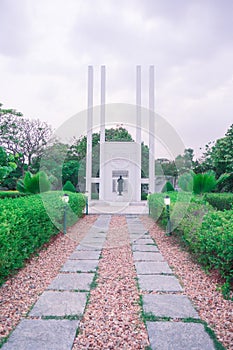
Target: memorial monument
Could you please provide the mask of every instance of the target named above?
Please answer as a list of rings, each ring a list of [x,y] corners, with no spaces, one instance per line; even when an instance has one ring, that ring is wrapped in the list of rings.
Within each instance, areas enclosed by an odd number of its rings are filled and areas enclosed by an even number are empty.
[[[154,149],[155,145],[154,134],[155,117],[154,110],[154,66],[149,66],[149,133],[149,179],[141,179],[141,144],[142,140],[141,99],[141,66],[136,66],[136,95],[135,118],[136,139],[135,142],[106,142],[105,136],[106,90],[106,71],[105,66],[101,66],[100,117],[100,155],[99,178],[92,178],[92,145],[93,123],[93,66],[88,66],[88,100],[87,123],[87,145],[86,168],[86,189],[89,199],[91,199],[92,187],[94,183],[98,183],[99,195],[99,200],[111,202],[121,201],[124,202],[141,202],[141,184],[148,184],[149,192],[153,193],[155,186],[155,160]],[[121,191],[119,191],[119,184],[117,181],[121,175],[123,181]]]

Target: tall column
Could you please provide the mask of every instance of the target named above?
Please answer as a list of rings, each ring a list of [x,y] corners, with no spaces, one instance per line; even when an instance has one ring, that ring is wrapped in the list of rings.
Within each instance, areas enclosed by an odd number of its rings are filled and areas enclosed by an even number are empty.
[[[105,66],[101,66],[101,96],[100,117],[100,165],[99,172],[100,180],[99,195],[99,199],[102,200],[104,199],[104,188],[105,184],[104,173],[104,156],[103,158],[104,153],[105,133],[105,106],[106,100],[105,102],[106,90],[106,73]]]
[[[141,170],[142,166],[141,155],[141,66],[137,64],[136,69],[136,140],[138,156],[138,163],[135,171],[136,171],[135,175],[137,180],[136,181],[137,185],[135,189],[135,197],[137,201],[141,201]]]
[[[141,144],[141,66],[138,65],[136,68],[136,119],[136,142],[139,144]]]
[[[155,129],[155,122],[154,117],[155,119],[154,111],[155,107],[154,102],[155,98],[154,93],[154,66],[150,66],[149,69],[149,191],[152,193],[156,192],[155,191],[155,148],[155,133],[154,135]]]
[[[91,188],[92,168],[92,139],[93,119],[93,66],[88,66],[88,100],[87,121],[87,143],[86,164],[86,190],[88,193],[88,199],[91,199]]]
[[[105,141],[105,100],[106,82],[106,75],[105,66],[101,66],[101,109],[100,114],[101,112],[100,121],[100,143],[104,143]]]

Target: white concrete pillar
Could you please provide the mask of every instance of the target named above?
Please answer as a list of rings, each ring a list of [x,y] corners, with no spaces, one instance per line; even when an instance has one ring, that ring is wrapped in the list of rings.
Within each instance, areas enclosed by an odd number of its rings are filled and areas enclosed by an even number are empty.
[[[93,113],[93,66],[88,66],[88,100],[87,121],[87,143],[86,164],[86,190],[88,197],[89,201],[91,198],[91,188],[92,168],[92,145]]]
[[[141,144],[141,66],[137,65],[139,66],[136,66],[136,142],[139,144]]]
[[[154,81],[154,66],[150,66],[149,69],[149,192],[154,193],[155,191],[155,117],[154,112],[155,108]]]
[[[138,162],[136,172],[136,179],[135,192],[135,196],[137,201],[141,201],[141,162],[142,164],[141,157],[141,66],[137,64],[136,69],[136,138],[138,157]]]
[[[106,88],[106,73],[105,66],[101,66],[101,96],[100,117],[100,169],[99,174],[100,178],[99,195],[99,199],[102,200],[104,199],[104,190],[105,186],[104,185],[105,181],[104,174],[104,163],[103,165],[104,159],[103,154],[104,150],[105,134],[105,118]]]
[[[105,95],[106,87],[106,75],[105,66],[101,66],[101,108],[100,125],[100,143],[104,143],[105,141],[105,103],[106,103],[105,99],[106,93]]]

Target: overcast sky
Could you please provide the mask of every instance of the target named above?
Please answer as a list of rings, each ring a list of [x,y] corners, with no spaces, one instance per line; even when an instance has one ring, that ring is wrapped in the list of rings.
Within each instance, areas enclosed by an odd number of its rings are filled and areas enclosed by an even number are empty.
[[[87,107],[87,65],[93,65],[95,70],[95,92],[94,103],[99,105],[99,77],[100,65],[105,64],[107,76],[107,91],[106,102],[135,103],[135,72],[137,63],[142,66],[142,98],[143,106],[148,107],[148,71],[150,63],[155,66],[156,76],[156,112],[163,116],[173,127],[183,140],[186,147],[194,148],[196,152],[207,143],[222,137],[233,122],[233,0],[87,0],[0,0],[0,100],[6,108],[15,108],[29,118],[37,118],[50,123],[55,129],[73,115]]]

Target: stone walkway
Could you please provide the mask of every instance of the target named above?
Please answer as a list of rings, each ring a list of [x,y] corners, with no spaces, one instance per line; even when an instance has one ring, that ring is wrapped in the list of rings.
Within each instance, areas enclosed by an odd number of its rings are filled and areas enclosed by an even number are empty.
[[[2,350],[65,350],[72,349],[73,342],[78,330],[80,320],[85,310],[89,292],[97,269],[100,256],[106,237],[110,221],[112,215],[100,215],[91,228],[64,265],[57,276],[40,297],[26,318],[21,321],[3,346]],[[127,222],[132,248],[135,267],[137,274],[139,287],[142,294],[143,316],[146,323],[151,349],[166,349],[185,350],[189,349],[204,350],[213,350],[215,346],[201,323],[195,323],[199,316],[188,298],[182,294],[182,287],[159,251],[149,232],[145,232],[145,228],[137,215],[126,215]]]

